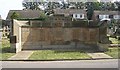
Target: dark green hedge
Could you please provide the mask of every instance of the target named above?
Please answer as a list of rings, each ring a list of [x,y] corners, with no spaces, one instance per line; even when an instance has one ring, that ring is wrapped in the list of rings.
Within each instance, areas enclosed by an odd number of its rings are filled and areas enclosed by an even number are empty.
[[[45,21],[47,19],[45,18],[19,18],[16,20],[24,20],[22,21],[27,20],[36,20]]]

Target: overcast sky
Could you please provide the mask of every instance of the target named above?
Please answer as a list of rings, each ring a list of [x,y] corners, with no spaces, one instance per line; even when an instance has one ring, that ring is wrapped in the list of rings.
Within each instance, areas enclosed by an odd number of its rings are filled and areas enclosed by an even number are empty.
[[[0,14],[2,18],[2,19],[6,19],[6,17],[8,13],[9,10],[16,10],[24,8],[22,6],[22,1],[24,0],[0,0]]]
[[[2,19],[6,19],[6,17],[8,13],[9,10],[22,10],[23,9],[22,5],[22,1],[24,0],[0,0],[0,14],[2,18]],[[117,0],[119,1],[120,1],[120,0]]]

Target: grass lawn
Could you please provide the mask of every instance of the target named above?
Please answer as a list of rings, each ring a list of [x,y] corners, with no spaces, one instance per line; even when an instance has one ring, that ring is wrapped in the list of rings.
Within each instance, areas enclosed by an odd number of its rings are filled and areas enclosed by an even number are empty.
[[[120,40],[119,40],[115,38],[109,37],[109,39],[112,43],[113,44],[120,44]]]
[[[2,51],[0,54],[0,56],[3,58],[0,58],[0,60],[6,60],[10,57],[14,55],[16,53],[11,53],[10,50],[10,46],[9,39],[2,39],[2,47],[0,48]]]
[[[118,58],[118,48],[116,47],[112,47],[114,48],[109,48],[108,51],[107,51],[104,53],[114,58]],[[120,49],[119,50],[120,52]]]
[[[87,59],[92,58],[86,54],[86,53],[79,50],[75,51],[77,50],[68,51],[70,50],[65,51],[61,50],[62,51],[58,50],[38,50],[40,51],[36,51],[28,58],[31,60],[52,60],[57,59],[55,60],[60,59]]]

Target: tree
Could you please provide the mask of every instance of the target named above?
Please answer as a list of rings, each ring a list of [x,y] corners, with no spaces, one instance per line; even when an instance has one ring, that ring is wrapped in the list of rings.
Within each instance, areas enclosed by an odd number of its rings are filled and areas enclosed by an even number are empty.
[[[45,13],[40,13],[40,15],[39,19],[44,20],[46,20],[48,18],[46,14],[45,16]]]
[[[110,10],[115,10],[115,4],[113,3],[111,3],[109,9]]]
[[[11,19],[15,19],[19,18],[19,14],[15,12],[13,12],[12,16],[11,14]]]
[[[47,9],[51,10],[55,8],[56,8],[55,4],[56,6],[55,2],[48,2],[47,5]]]
[[[117,9],[116,10],[120,11],[120,2],[115,2]]]
[[[84,9],[85,5],[83,2],[76,2],[75,5],[77,9]]]
[[[24,8],[25,6],[25,9],[38,10],[40,10],[39,5],[41,3],[35,2],[23,2],[22,4]]]
[[[94,10],[93,5],[93,3],[92,2],[88,2],[86,3],[87,7],[87,16],[88,20],[91,20],[93,15]]]
[[[93,6],[94,10],[100,10],[100,6],[101,7],[99,2],[93,2]]]

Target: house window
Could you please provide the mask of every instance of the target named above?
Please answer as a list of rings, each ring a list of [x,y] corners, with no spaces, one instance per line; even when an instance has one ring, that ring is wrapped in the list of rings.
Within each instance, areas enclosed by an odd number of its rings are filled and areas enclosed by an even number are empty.
[[[80,17],[82,19],[84,19],[84,14],[81,14]]]
[[[104,15],[104,18],[109,18],[109,15]]]
[[[97,15],[97,19],[99,19],[99,15]]]
[[[103,19],[104,15],[99,15],[99,19]]]
[[[75,18],[77,18],[77,16],[79,15],[75,14]]]
[[[73,14],[73,18],[78,19],[84,19],[84,14]]]
[[[109,15],[99,15],[99,19],[109,18]]]
[[[113,18],[113,15],[109,15],[109,18]]]
[[[84,17],[82,16],[84,15],[80,15],[80,18]]]
[[[73,14],[73,18],[76,18],[78,16],[75,14]]]
[[[114,19],[120,19],[120,15],[114,15]]]

